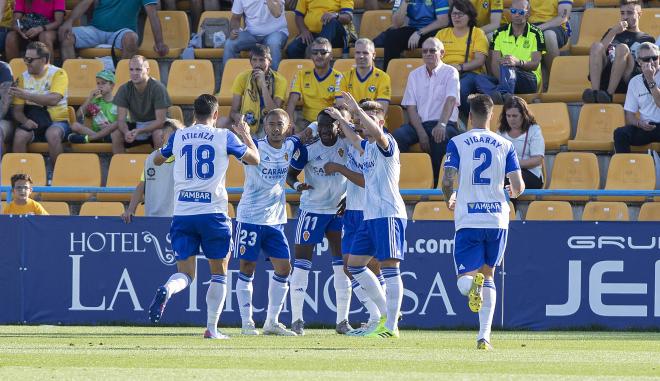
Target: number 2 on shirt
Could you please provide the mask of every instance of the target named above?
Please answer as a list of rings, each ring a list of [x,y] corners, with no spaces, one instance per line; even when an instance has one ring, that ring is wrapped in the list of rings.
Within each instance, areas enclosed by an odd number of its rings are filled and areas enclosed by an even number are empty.
[[[491,151],[487,148],[483,147],[479,147],[474,150],[473,155],[473,160],[478,161],[484,160],[474,169],[473,174],[472,185],[488,185],[491,183],[491,179],[486,177],[481,177],[482,173],[489,168],[492,162],[492,155]]]
[[[186,179],[193,179],[194,174],[198,178],[204,180],[212,178],[214,174],[214,166],[215,152],[214,147],[206,144],[198,146],[193,156],[193,145],[184,145],[181,151],[181,156],[184,157],[185,163],[185,171]]]

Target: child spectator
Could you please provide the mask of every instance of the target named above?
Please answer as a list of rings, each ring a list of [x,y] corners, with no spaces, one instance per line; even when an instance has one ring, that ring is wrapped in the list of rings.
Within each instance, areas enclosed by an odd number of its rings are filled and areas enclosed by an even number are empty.
[[[68,139],[70,143],[87,143],[91,141],[111,142],[111,138],[110,134],[117,128],[117,107],[113,102],[113,97],[112,93],[115,82],[115,74],[107,70],[102,70],[96,74],[96,87],[81,106],[78,111],[79,115],[83,118],[87,117],[91,118],[91,129],[80,122],[75,122],[72,126],[72,130],[76,133],[69,135]]]
[[[12,201],[4,211],[4,214],[9,214],[22,215],[26,214],[39,215],[49,215],[43,206],[39,203],[29,198],[32,191],[32,180],[30,176],[26,174],[16,174],[11,177],[12,195]]]
[[[30,41],[40,41],[47,45],[49,51],[53,53],[55,43],[57,39],[57,30],[64,21],[65,7],[65,0],[15,0],[14,17],[12,25],[12,30],[7,33],[6,40],[6,44],[5,48],[7,61],[20,57],[20,49]]]

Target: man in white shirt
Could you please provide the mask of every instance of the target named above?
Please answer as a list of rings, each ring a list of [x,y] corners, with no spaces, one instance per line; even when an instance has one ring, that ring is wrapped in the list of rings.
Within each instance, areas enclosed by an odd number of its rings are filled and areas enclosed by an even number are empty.
[[[660,90],[658,86],[660,82],[660,49],[656,44],[645,42],[640,45],[637,54],[637,60],[643,73],[632,78],[629,83],[624,107],[626,126],[618,128],[614,131],[615,153],[630,153],[630,146],[640,146],[655,142],[660,142]]]
[[[247,51],[254,47],[257,43],[265,45],[270,48],[272,60],[271,67],[277,71],[282,54],[282,50],[288,39],[288,31],[284,8],[284,0],[234,0],[231,11],[232,15],[230,22],[230,35],[225,43],[223,59],[223,67],[229,59],[237,57],[241,51]],[[243,17],[245,18],[245,29],[240,28],[240,24]]]
[[[392,132],[401,152],[409,152],[412,145],[419,143],[421,150],[430,155],[433,167],[434,184],[437,183],[442,158],[445,154],[447,142],[454,136],[458,134],[457,124],[459,100],[459,73],[455,68],[442,62],[442,58],[444,54],[444,46],[441,41],[436,38],[429,38],[422,44],[422,53],[424,65],[414,70],[409,74],[407,84],[402,103],[406,108],[410,122]]]

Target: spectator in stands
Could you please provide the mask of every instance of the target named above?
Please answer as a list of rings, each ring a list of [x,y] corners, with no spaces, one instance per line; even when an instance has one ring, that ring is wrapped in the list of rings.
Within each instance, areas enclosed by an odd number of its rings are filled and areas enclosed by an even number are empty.
[[[290,85],[290,92],[287,104],[287,111],[292,121],[295,121],[295,108],[299,100],[303,101],[302,112],[303,120],[296,124],[296,132],[300,131],[306,127],[310,122],[315,121],[318,114],[323,110],[334,105],[336,97],[340,95],[340,86],[342,75],[341,73],[333,69],[330,65],[332,57],[332,46],[327,38],[318,37],[311,43],[311,48],[312,60],[314,64],[314,69],[299,70]]]
[[[525,0],[524,2],[529,4],[530,15],[529,22],[538,27],[543,33],[547,50],[544,57],[545,64],[549,71],[555,57],[559,56],[561,48],[568,43],[570,36],[570,30],[569,19],[572,8],[573,0]]]
[[[158,0],[80,0],[69,16],[59,29],[59,38],[61,45],[62,60],[75,58],[75,49],[93,48],[99,45],[110,45],[121,50],[121,58],[131,58],[138,51],[138,15],[141,7],[144,7],[153,32],[155,44],[153,48],[161,57],[169,53],[169,47],[164,43],[161,25],[157,13]],[[73,27],[73,23],[86,13],[92,4],[94,5],[91,24],[86,26]]]
[[[500,27],[502,22],[503,6],[503,0],[470,0],[471,3],[477,11],[476,22],[476,26],[480,27],[484,32],[486,34],[490,34]]]
[[[34,215],[48,215],[48,214],[41,204],[31,199],[32,187],[33,182],[29,174],[16,174],[11,177],[12,195],[12,200],[4,211],[4,214],[8,214],[23,215],[27,214]]]
[[[284,8],[284,0],[234,0],[232,7],[232,16],[230,22],[230,36],[225,43],[223,59],[223,65],[230,59],[238,56],[241,51],[249,50],[257,44],[262,44],[270,47],[271,63],[272,70],[277,70],[281,60],[282,52],[288,38],[288,31]],[[245,18],[245,30],[240,29],[240,24],[243,17]]]
[[[660,81],[660,48],[655,44],[648,42],[643,42],[637,52],[637,60],[641,67],[642,73],[632,78],[628,86],[624,108],[627,126],[615,129],[614,134],[615,153],[630,153],[630,146],[638,146],[660,141],[660,91],[659,87]]]
[[[9,111],[12,101],[12,97],[9,92],[14,80],[11,68],[6,62],[0,60],[0,156],[5,150],[4,142],[8,142],[11,139],[13,127],[11,121],[11,114]]]
[[[281,108],[286,96],[287,86],[287,80],[271,67],[271,53],[268,46],[257,44],[250,49],[250,62],[252,69],[244,71],[237,76],[232,85],[232,104],[229,118],[223,117],[219,118],[218,125],[223,128],[230,128],[232,124],[239,124],[242,118],[250,127],[250,131],[253,136],[263,136],[263,119],[268,112],[276,108]]]
[[[339,47],[346,48],[348,43],[347,38],[347,33],[344,26],[352,22],[354,1],[352,0],[298,0],[295,11],[296,15],[295,20],[299,34],[289,45],[286,50],[288,58],[304,58],[306,50],[309,44],[313,44],[314,39],[318,37],[323,37],[330,41],[331,47]]]
[[[167,160],[161,165],[154,165],[154,158],[160,153],[158,148],[146,158],[140,180],[122,217],[125,223],[130,223],[135,214],[137,207],[140,202],[144,201],[144,215],[148,217],[170,217],[173,215],[174,199],[174,179],[173,181],[174,156]],[[167,118],[164,124],[162,143],[167,142],[171,134],[185,127],[179,120]]]
[[[449,11],[449,27],[439,31],[436,36],[443,44],[445,48],[445,54],[442,58],[444,63],[454,67],[458,70],[460,77],[460,106],[459,110],[466,118],[469,112],[469,105],[466,98],[471,94],[478,92],[477,84],[479,75],[485,74],[485,65],[489,46],[487,38],[483,30],[477,27],[477,11],[469,0],[454,0]]]
[[[484,76],[480,76],[477,86],[481,92],[490,95],[495,104],[501,104],[512,94],[536,93],[542,83],[541,72],[541,58],[546,49],[543,32],[537,27],[527,21],[529,13],[529,4],[527,0],[513,0],[511,11],[511,23],[500,27],[494,34],[490,47],[493,65],[491,72],[496,78],[497,87]]]
[[[136,54],[129,62],[130,81],[121,85],[113,101],[117,108],[117,116],[118,128],[112,133],[113,153],[124,153],[125,148],[147,143],[150,137],[152,147],[160,147],[162,143],[162,130],[167,114],[167,110],[172,104],[166,88],[161,82],[149,76],[149,64],[146,58]]]
[[[191,18],[193,29],[199,24],[200,17],[203,11],[216,11],[220,10],[220,2],[217,0],[190,0],[190,7],[192,19]],[[176,4],[177,0],[163,0],[164,9],[169,10],[177,10]]]
[[[60,68],[50,64],[50,52],[44,43],[36,41],[29,43],[26,49],[24,61],[28,69],[19,76],[17,86],[10,88],[9,94],[14,97],[13,106],[14,120],[19,124],[14,132],[13,147],[13,152],[26,152],[28,144],[33,141],[47,141],[51,160],[54,164],[58,156],[63,150],[62,143],[71,131],[68,120],[67,98],[68,80],[66,72]]]
[[[445,154],[448,141],[459,132],[457,126],[459,95],[459,73],[455,68],[442,62],[444,54],[444,46],[437,38],[431,37],[422,44],[422,53],[424,65],[411,71],[408,77],[406,88],[402,102],[408,113],[409,123],[394,131],[393,135],[399,146],[400,152],[409,152],[412,145],[419,143],[422,151],[430,154],[433,167],[434,184],[437,183],[442,158]]]
[[[12,25],[6,36],[5,45],[5,51],[7,60],[20,57],[20,52],[21,48],[31,41],[42,41],[48,48],[50,52],[54,51],[54,46],[57,39],[57,30],[64,20],[65,4],[64,0],[39,1],[21,0],[16,0],[15,5]]]
[[[375,47],[373,42],[366,38],[361,38],[356,41],[355,46],[355,67],[346,72],[342,73],[341,90],[350,93],[357,100],[374,100],[381,104],[386,114],[391,97],[391,80],[389,75],[375,66]]]
[[[15,0],[0,0],[0,53],[5,52],[5,42],[7,34],[12,29],[13,25],[13,18],[14,6]]]
[[[641,73],[640,67],[635,58],[635,53],[640,44],[647,41],[654,42],[653,38],[639,29],[639,20],[641,12],[641,5],[636,1],[630,1],[622,0],[620,8],[621,20],[607,31],[601,40],[591,45],[589,64],[589,78],[592,88],[584,90],[582,98],[585,103],[611,103],[615,93],[626,93],[628,84],[631,78]]]
[[[384,68],[386,69],[391,59],[399,58],[402,52],[407,49],[413,50],[420,46],[427,38],[435,36],[438,30],[447,26],[449,21],[448,14],[449,5],[448,0],[401,0],[399,4],[395,3],[393,8],[392,23],[392,27],[385,32],[384,37]]]
[[[96,87],[90,94],[78,110],[78,116],[82,119],[87,117],[91,119],[91,128],[80,122],[73,122],[72,129],[74,133],[69,135],[68,139],[70,143],[80,144],[92,141],[107,142],[111,142],[111,133],[117,129],[117,107],[113,102],[113,91],[115,83],[115,76],[113,72],[106,70],[102,70],[96,74]]]
[[[540,127],[536,122],[534,117],[531,113],[525,100],[516,96],[511,96],[504,104],[499,123],[498,134],[512,142],[516,151],[526,189],[542,189],[544,180],[542,174],[542,168],[545,150],[545,143]]]

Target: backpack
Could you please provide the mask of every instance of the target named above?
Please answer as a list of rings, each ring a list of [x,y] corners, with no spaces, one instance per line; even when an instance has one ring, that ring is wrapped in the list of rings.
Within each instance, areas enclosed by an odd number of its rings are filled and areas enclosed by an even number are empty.
[[[226,38],[229,38],[230,30],[230,23],[228,18],[223,17],[219,18],[206,18],[202,23],[201,28],[203,36],[203,48],[213,48],[217,46],[214,43],[214,34],[219,32],[223,32]]]

